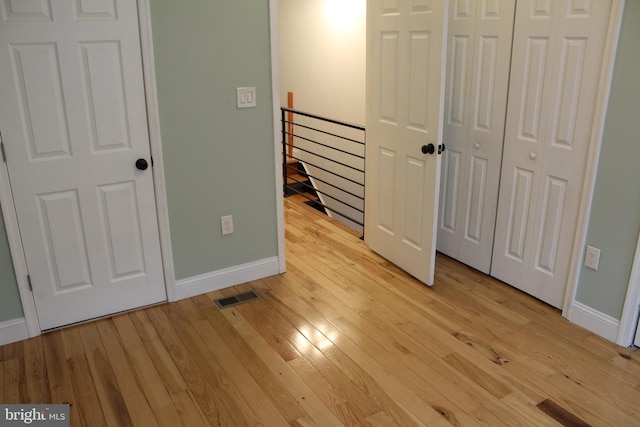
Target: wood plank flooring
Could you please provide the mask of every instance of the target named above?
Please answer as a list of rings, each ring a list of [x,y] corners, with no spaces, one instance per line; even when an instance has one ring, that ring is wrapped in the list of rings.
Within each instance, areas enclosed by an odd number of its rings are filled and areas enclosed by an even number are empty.
[[[564,320],[557,310],[443,256],[437,257],[435,287],[427,288],[368,250],[358,236],[308,207],[285,200],[288,273],[174,303],[157,306],[48,333],[40,337],[0,347],[0,403],[71,403],[71,426],[325,426],[502,425],[551,426],[640,426],[640,353],[610,343]],[[213,300],[256,289],[261,299],[219,310]]]

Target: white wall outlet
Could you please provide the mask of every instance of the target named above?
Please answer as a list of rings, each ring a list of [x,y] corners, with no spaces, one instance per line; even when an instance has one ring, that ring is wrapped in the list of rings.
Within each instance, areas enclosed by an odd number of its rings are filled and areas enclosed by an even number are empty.
[[[223,216],[220,218],[222,235],[226,235],[233,234],[234,232],[233,218],[232,215],[226,215],[228,216]]]
[[[237,87],[237,108],[245,108],[256,107],[257,103],[256,102],[256,87]]]
[[[597,271],[599,267],[599,262],[601,251],[600,249],[591,246],[587,246],[584,265],[586,267]]]

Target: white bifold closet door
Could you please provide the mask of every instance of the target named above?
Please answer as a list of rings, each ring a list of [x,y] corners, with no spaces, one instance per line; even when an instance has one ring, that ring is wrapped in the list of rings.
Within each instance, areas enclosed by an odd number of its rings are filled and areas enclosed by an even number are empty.
[[[592,142],[592,130],[611,6],[611,0],[562,0],[472,1],[456,0],[451,3],[444,136],[447,152],[443,162],[441,200],[438,235],[438,250],[559,308],[562,304],[567,283],[589,147]]]
[[[592,130],[611,5],[611,1],[564,0],[560,1],[518,0],[516,15],[502,172],[492,268],[492,275],[558,308],[562,306],[568,277],[589,147],[592,141]]]
[[[515,0],[499,0],[465,1],[457,0],[450,2],[448,38],[447,76],[445,106],[444,141],[446,147],[443,158],[437,243],[438,250],[485,273],[490,273],[504,134]]]

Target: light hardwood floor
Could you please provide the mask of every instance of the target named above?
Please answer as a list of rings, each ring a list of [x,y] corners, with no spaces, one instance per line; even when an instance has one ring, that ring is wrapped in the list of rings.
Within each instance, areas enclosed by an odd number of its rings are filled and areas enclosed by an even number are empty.
[[[370,425],[374,426],[447,425],[589,425],[640,426],[640,355],[632,349],[620,348],[564,320],[556,310],[441,255],[437,259],[435,287],[427,288],[374,254],[353,233],[326,220],[313,209],[285,201],[288,273],[170,304],[165,304],[53,332],[33,339],[0,347],[0,403],[71,403],[71,426],[128,426],[287,425],[308,426]],[[259,291],[260,299],[220,311],[212,300],[250,290]]]

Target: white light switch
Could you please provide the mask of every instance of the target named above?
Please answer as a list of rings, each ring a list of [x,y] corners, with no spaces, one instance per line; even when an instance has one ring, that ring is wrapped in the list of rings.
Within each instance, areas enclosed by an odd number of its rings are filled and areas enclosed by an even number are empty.
[[[237,87],[237,108],[243,108],[256,107],[256,87]]]

